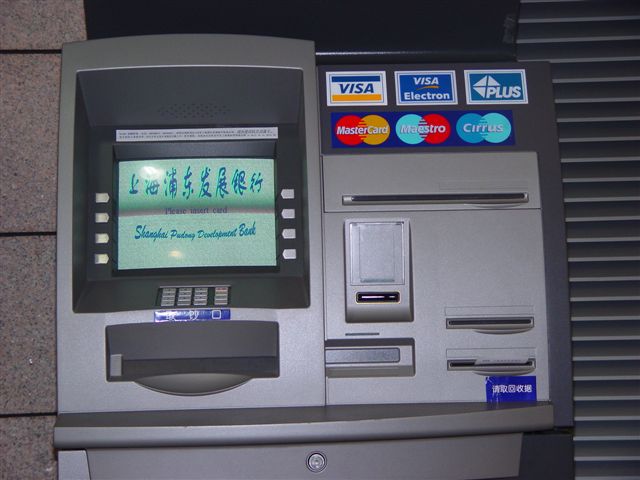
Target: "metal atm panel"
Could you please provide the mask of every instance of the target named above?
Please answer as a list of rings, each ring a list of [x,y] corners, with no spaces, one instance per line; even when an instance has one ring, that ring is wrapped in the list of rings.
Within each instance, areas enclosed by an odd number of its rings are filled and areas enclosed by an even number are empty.
[[[492,478],[518,475],[522,433],[551,429],[558,389],[551,371],[556,348],[551,338],[549,280],[549,187],[540,179],[547,174],[553,132],[530,132],[529,125],[549,113],[537,103],[549,100],[548,91],[530,87],[531,105],[476,107],[465,100],[464,75],[472,66],[316,66],[312,42],[227,35],[172,35],[93,41],[67,45],[63,53],[59,158],[58,247],[58,415],[55,432],[60,478]],[[506,143],[464,143],[464,134],[454,133],[437,145],[402,144],[402,136],[390,130],[405,116],[431,108],[397,105],[394,71],[453,70],[458,103],[433,108],[453,123],[469,112],[500,110],[514,128]],[[328,81],[375,74],[387,79],[373,94],[385,97],[384,105],[334,105]],[[250,226],[222,231],[223,213],[236,221],[264,213],[274,233],[245,244],[235,238],[256,234]],[[258,161],[270,197],[244,207],[244,174]],[[188,249],[158,247],[158,242],[194,241],[198,238],[232,238],[220,258],[214,248]],[[189,237],[189,226],[168,234],[170,222],[180,215],[208,235]],[[540,65],[487,65],[487,69],[519,69],[537,79],[546,78]],[[370,124],[350,121],[374,117],[375,140],[347,137]],[[510,386],[530,389],[525,401],[507,401]],[[254,264],[242,264],[241,248],[253,248]],[[215,199],[207,200],[204,184],[211,179],[217,189]],[[175,170],[180,170],[175,206],[170,203]],[[126,249],[137,241],[148,246],[132,252]],[[223,192],[237,203],[226,205]],[[545,136],[538,149],[534,136]],[[191,193],[200,203],[188,204]]]
[[[374,337],[378,343],[387,338],[387,348],[393,348],[395,339],[409,338],[415,343],[410,370],[394,359],[385,363],[387,378],[382,379],[363,370],[358,378],[328,378],[328,403],[399,403],[453,401],[484,401],[486,376],[536,374],[538,399],[548,399],[548,356],[546,348],[546,307],[544,291],[544,274],[542,234],[536,155],[532,153],[493,153],[324,156],[325,204],[325,244],[345,246],[325,251],[325,269],[327,278],[327,333],[330,338],[349,338],[352,344],[367,348]],[[371,285],[350,285],[349,236],[342,225],[358,224],[403,223],[407,242],[404,256],[410,265],[405,282],[412,295],[407,310],[414,312],[410,320],[388,313],[386,324],[378,322],[375,310],[369,319],[365,313],[355,322],[349,322],[350,306],[360,291],[371,291]],[[507,203],[492,198],[508,192],[523,199]],[[468,195],[486,194],[478,203],[469,202]],[[344,202],[345,197],[362,197],[360,204]],[[378,291],[398,286],[375,285]],[[373,373],[380,369],[380,364],[371,362]],[[403,201],[403,192],[411,192],[411,199]],[[366,201],[375,193],[375,203]]]
[[[60,412],[187,409],[284,406],[294,399],[295,406],[320,405],[324,398],[323,331],[318,319],[322,314],[319,196],[317,161],[315,82],[314,71],[312,46],[308,43],[273,40],[271,50],[257,53],[258,40],[227,36],[222,49],[192,48],[194,39],[187,39],[190,53],[185,53],[171,39],[137,38],[132,49],[127,39],[71,44],[65,48],[61,105],[59,212],[58,326],[59,338],[58,404]],[[295,241],[276,240],[280,260],[287,244],[298,245],[299,259],[280,261],[280,279],[268,274],[261,284],[238,284],[218,271],[187,273],[188,280],[157,276],[151,284],[140,275],[110,274],[117,244],[98,245],[87,231],[103,227],[93,219],[105,211],[113,220],[118,203],[111,189],[112,157],[154,158],[160,150],[170,149],[163,157],[222,156],[256,155],[256,142],[245,142],[247,148],[239,154],[226,142],[214,142],[210,149],[205,142],[150,142],[152,149],[143,149],[145,142],[116,142],[117,130],[153,128],[165,125],[183,128],[202,121],[202,116],[237,125],[244,117],[243,127],[269,124],[279,127],[278,162],[286,155],[295,155],[296,162],[306,155],[310,165],[300,163],[299,179],[284,177],[277,191],[278,229],[304,229]],[[230,285],[230,299],[248,298],[246,307],[233,309],[233,321],[266,321],[278,324],[279,375],[273,379],[281,388],[257,378],[243,386],[244,393],[232,388],[213,396],[163,395],[132,382],[112,382],[104,374],[107,350],[105,328],[153,322],[157,290],[163,287]],[[255,310],[250,303],[277,301],[269,292],[291,283],[297,286],[307,284],[305,293],[281,302],[287,307]],[[305,263],[304,273],[284,272],[294,263]],[[106,251],[113,260],[103,266],[93,261]],[[96,176],[87,171],[86,157],[99,158],[94,167]],[[297,211],[297,219],[281,219],[282,210]],[[98,203],[96,193],[111,192],[108,203]],[[296,199],[283,199],[281,190],[295,189]],[[143,299],[147,308],[126,306]],[[315,359],[301,369],[299,358]],[[291,98],[276,108],[277,97]],[[108,223],[105,231],[114,237],[112,224]],[[238,332],[235,337],[238,342],[247,332]],[[286,50],[288,62],[278,60]],[[297,145],[301,140],[305,146],[298,154]],[[121,302],[121,308],[104,306]],[[81,396],[75,387],[82,385]]]

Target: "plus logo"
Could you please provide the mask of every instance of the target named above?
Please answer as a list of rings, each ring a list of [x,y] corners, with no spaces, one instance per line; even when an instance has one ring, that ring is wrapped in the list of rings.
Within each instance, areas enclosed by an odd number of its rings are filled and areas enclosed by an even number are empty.
[[[493,92],[499,93],[500,83],[490,76],[487,75],[481,78],[478,82],[474,84],[473,89],[477,92],[484,98],[490,98]],[[519,88],[517,87],[512,87],[518,89],[517,93],[515,94],[519,94]],[[511,95],[511,92],[508,93]]]
[[[465,73],[465,84],[468,104],[503,104],[528,103],[527,92],[526,79],[524,70],[467,70]]]

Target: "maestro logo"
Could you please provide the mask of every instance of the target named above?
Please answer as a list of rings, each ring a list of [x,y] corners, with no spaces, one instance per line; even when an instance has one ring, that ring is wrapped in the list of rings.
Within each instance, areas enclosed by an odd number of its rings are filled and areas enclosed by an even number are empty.
[[[485,142],[496,144],[501,143],[508,139],[512,130],[511,122],[507,117],[499,113],[494,112],[483,115],[475,113],[468,113],[459,118],[457,122],[456,129],[459,137],[465,142],[475,144]]]
[[[378,115],[367,115],[363,117],[356,115],[347,115],[340,118],[336,123],[334,129],[334,133],[336,137],[341,143],[351,146],[355,146],[363,143],[369,145],[379,145],[383,143],[388,139],[390,132],[390,126],[386,119]]]
[[[465,70],[465,78],[466,98],[468,104],[507,104],[528,103],[526,76],[524,70]]]
[[[327,92],[327,106],[378,105],[387,105],[386,88],[386,75],[384,71],[367,71],[363,72],[326,72]]]
[[[455,77],[455,71],[400,71],[395,73],[396,89],[396,101],[398,105],[422,105],[457,104],[457,97]]]
[[[398,119],[395,129],[397,137],[406,144],[415,145],[424,142],[431,144],[438,144],[442,143],[448,139],[451,132],[451,128],[449,122],[444,116],[437,114],[429,114],[422,116],[415,114],[407,114]]]

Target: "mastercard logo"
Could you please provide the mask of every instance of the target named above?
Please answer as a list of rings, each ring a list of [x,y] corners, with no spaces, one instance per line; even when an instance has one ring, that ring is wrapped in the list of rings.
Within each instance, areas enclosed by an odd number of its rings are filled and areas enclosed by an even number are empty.
[[[345,145],[354,146],[363,143],[369,145],[379,145],[385,142],[389,138],[390,132],[390,126],[386,119],[378,115],[369,115],[362,117],[355,115],[346,115],[337,121],[334,128],[334,133],[337,139]]]

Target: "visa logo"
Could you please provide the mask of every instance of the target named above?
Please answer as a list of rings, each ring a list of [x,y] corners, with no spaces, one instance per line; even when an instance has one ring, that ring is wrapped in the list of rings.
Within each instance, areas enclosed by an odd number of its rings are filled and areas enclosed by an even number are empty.
[[[528,103],[526,80],[526,75],[524,70],[470,70],[465,72],[465,83],[467,99],[467,104],[503,104]]]
[[[346,105],[344,106],[357,105],[387,105],[386,86],[386,73],[383,71],[367,71],[365,72],[327,72],[326,76],[327,90],[327,105],[331,106]]]
[[[339,91],[340,89],[340,94],[352,94],[369,93],[374,94],[374,87],[372,83],[338,83]]]
[[[458,104],[457,97],[455,75],[455,71],[395,71],[396,91],[396,101],[397,105],[431,105],[454,104]]]
[[[420,76],[422,77],[414,77],[414,83],[415,85],[426,86],[432,86],[434,87],[439,85],[439,78],[437,77],[433,77],[425,76],[427,77]]]

